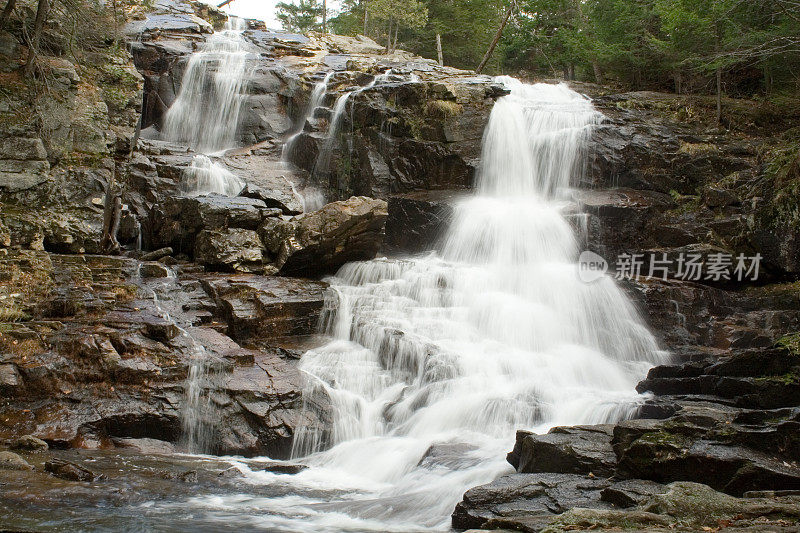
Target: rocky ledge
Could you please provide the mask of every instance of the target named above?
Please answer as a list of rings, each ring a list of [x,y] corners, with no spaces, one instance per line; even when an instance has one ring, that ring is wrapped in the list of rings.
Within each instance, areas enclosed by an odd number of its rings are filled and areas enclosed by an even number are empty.
[[[128,446],[128,439],[155,439],[177,446],[185,445],[185,425],[195,408],[202,424],[211,428],[207,450],[215,453],[288,457],[295,427],[328,423],[324,420],[306,420],[302,410],[303,379],[297,367],[299,341],[315,333],[324,298],[325,283],[281,277],[208,275],[187,262],[166,266],[175,261],[167,255],[158,263],[113,257],[52,255],[43,251],[10,252],[0,259],[4,303],[13,298],[13,309],[23,321],[3,324],[0,330],[0,440],[32,435],[53,447],[107,448]],[[203,394],[209,402],[198,407],[187,393],[189,369],[199,361],[204,367]]]

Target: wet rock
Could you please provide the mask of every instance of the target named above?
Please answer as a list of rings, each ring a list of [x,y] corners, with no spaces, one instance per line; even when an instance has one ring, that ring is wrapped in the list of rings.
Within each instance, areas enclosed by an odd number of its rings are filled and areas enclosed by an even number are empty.
[[[663,493],[668,490],[664,485],[648,480],[643,480],[635,479],[616,482],[601,491],[601,499],[617,507],[624,508],[635,507],[649,500],[653,495]]]
[[[244,275],[231,276],[209,275],[201,279],[208,292],[218,303],[221,316],[228,324],[228,333],[233,339],[243,343],[253,340],[295,335],[307,335],[315,333],[320,314],[323,306],[326,283],[285,277],[243,276]]]
[[[267,249],[277,258],[274,263],[281,274],[312,276],[334,271],[348,261],[366,260],[374,257],[382,243],[384,226],[387,215],[387,205],[385,201],[361,197],[353,197],[348,200],[328,204],[318,211],[298,216],[288,220],[270,219],[259,229]]]
[[[22,379],[15,365],[11,364],[0,364],[0,392],[2,392],[9,395],[15,392],[22,384]]]
[[[139,259],[144,262],[157,261],[167,256],[171,256],[173,253],[173,249],[170,247],[165,247],[143,254]]]
[[[523,516],[527,518],[537,517],[537,523],[547,524],[554,514],[562,513],[574,507],[607,509],[611,505],[600,500],[600,491],[610,485],[608,481],[575,474],[540,474],[516,474],[504,476],[491,483],[471,489],[464,494],[464,499],[456,507],[452,517],[452,526],[457,529],[483,528],[491,521],[503,519],[513,519]]]
[[[139,268],[140,275],[145,278],[163,278],[170,277],[171,273],[169,269],[161,263],[155,262],[143,262]]]
[[[641,478],[664,482],[680,480],[704,482],[717,489],[731,494],[740,495],[749,490],[766,489],[800,489],[800,469],[761,452],[735,445],[728,445],[700,438],[696,438],[669,431],[668,426],[655,431],[646,432],[626,446],[619,457],[618,476],[625,478]]]
[[[7,451],[0,451],[0,470],[33,470],[33,467],[21,457],[15,453]]]
[[[90,482],[100,480],[105,477],[101,474],[96,474],[82,466],[71,462],[59,459],[55,459],[45,462],[44,467],[45,471],[57,477],[71,481]]]
[[[211,230],[202,230],[197,237],[195,247],[195,258],[198,263],[217,269],[244,272],[263,272],[265,260],[263,245],[256,231],[237,228],[231,228],[226,230],[217,231]]]
[[[277,461],[271,461],[263,462],[259,461],[249,463],[250,468],[254,470],[260,470],[280,474],[296,474],[309,468],[308,466],[302,464]]]
[[[170,442],[148,438],[115,438],[111,440],[115,446],[119,448],[134,450],[139,453],[151,455],[152,454],[170,455],[176,452],[176,448],[174,444]]]
[[[203,230],[223,232],[227,230],[237,229],[256,230],[264,218],[278,214],[261,200],[251,198],[210,195],[195,197],[171,197],[156,205],[151,213],[151,245],[156,246],[168,246],[176,250],[194,254],[196,241]]]
[[[36,451],[46,451],[49,447],[46,442],[32,435],[24,435],[11,441],[10,446],[11,450]]]
[[[512,464],[519,473],[527,473],[548,472],[570,474],[591,474],[602,477],[607,477],[613,474],[616,464],[616,457],[611,445],[613,425],[594,426],[557,427],[552,429],[545,435],[526,434],[518,431],[518,439]]]
[[[462,191],[432,191],[390,196],[388,202],[388,215],[386,225],[386,236],[384,246],[388,251],[403,253],[418,253],[435,249],[439,247],[453,215],[453,204],[466,195]]]

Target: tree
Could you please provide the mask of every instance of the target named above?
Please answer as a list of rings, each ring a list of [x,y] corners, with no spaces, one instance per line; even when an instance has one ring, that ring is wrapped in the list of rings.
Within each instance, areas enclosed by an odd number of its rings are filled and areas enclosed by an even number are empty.
[[[391,52],[396,48],[398,35],[401,28],[422,28],[428,20],[428,9],[420,0],[371,0],[370,5],[371,16],[376,20],[384,22],[387,26],[387,52]]]
[[[320,21],[324,15],[324,4],[320,4],[319,0],[298,0],[298,3],[290,2],[279,2],[276,6],[277,12],[276,17],[281,23],[285,30],[303,33],[310,31],[318,31],[323,30],[323,25]]]
[[[25,74],[29,76],[32,74],[35,67],[36,55],[44,25],[50,10],[50,5],[49,0],[38,0],[37,10],[35,19],[33,33],[28,46],[29,46],[27,60],[25,68]]]
[[[14,10],[16,5],[16,0],[8,0],[5,7],[0,15],[0,29],[4,29]]]
[[[513,8],[510,4],[506,10],[506,12],[499,26],[495,36],[480,63],[476,69],[476,73],[481,73],[486,64],[491,57],[502,35],[504,29],[507,24],[512,13]]]

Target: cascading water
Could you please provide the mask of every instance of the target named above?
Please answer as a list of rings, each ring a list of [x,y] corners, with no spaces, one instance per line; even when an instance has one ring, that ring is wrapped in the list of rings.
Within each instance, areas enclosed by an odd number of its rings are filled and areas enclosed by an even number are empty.
[[[231,172],[220,165],[215,163],[206,155],[197,155],[193,159],[190,167],[185,169],[180,187],[185,194],[192,196],[203,194],[215,193],[230,196],[237,196],[244,186],[244,182]]]
[[[195,150],[208,154],[234,147],[243,97],[243,89],[247,71],[247,59],[248,53],[243,35],[245,21],[230,16],[224,30],[212,34],[199,51],[190,56],[177,98],[166,113],[163,131],[164,139],[190,145]]]
[[[357,89],[345,92],[338,97],[335,103],[324,143],[318,155],[312,174],[316,175],[320,175],[328,172],[333,151],[337,143],[337,138],[343,122],[348,103],[352,98],[382,82],[388,80],[392,73],[391,69],[386,72],[375,76],[371,82],[365,86]]]
[[[205,348],[192,337],[189,332],[174,319],[168,308],[167,302],[159,298],[158,291],[169,294],[171,285],[175,283],[175,274],[167,268],[168,274],[165,278],[155,278],[147,280],[137,271],[136,282],[153,302],[162,319],[173,323],[187,343],[190,350],[190,359],[188,375],[184,387],[184,400],[180,415],[182,428],[182,446],[190,453],[206,453],[210,450],[213,434],[213,421],[215,417],[215,409],[210,398],[215,387],[214,376],[216,369]]]
[[[181,189],[190,194],[218,193],[235,196],[242,190],[243,183],[225,168],[211,160],[208,156],[236,146],[236,135],[238,128],[242,103],[245,97],[244,87],[248,72],[248,54],[246,42],[243,36],[246,21],[230,16],[224,30],[211,35],[199,51],[190,56],[177,98],[165,115],[162,137],[167,140],[187,145],[204,155],[197,156],[186,170]]]
[[[322,104],[327,94],[327,90],[330,80],[336,71],[330,71],[325,76],[323,80],[315,84],[310,97],[309,102],[303,117],[295,130],[286,141],[282,150],[282,161],[288,162],[290,154],[297,141],[304,130],[305,124],[314,117],[315,112]]]
[[[211,35],[200,50],[190,57],[177,98],[166,114],[162,136],[169,141],[185,144],[202,153],[194,157],[189,167],[184,170],[180,188],[185,195],[197,195],[213,193],[236,197],[244,186],[244,182],[226,168],[212,160],[209,156],[235,146],[247,73],[247,48],[243,35],[245,20],[229,17],[224,30]],[[208,452],[210,446],[212,429],[211,421],[214,410],[211,402],[212,378],[212,360],[200,344],[196,342],[186,330],[181,329],[181,333],[192,346],[192,354],[184,394],[184,405],[181,413],[183,434],[182,439],[188,451],[194,453]],[[161,309],[154,291],[153,299]]]
[[[279,485],[287,496],[246,502],[231,499],[220,505],[239,505],[239,512],[258,512],[261,524],[290,531],[413,531],[449,528],[451,512],[466,490],[511,470],[505,459],[517,428],[542,432],[555,425],[612,422],[632,414],[642,399],[633,389],[649,368],[666,358],[620,289],[607,277],[585,284],[577,275],[578,241],[565,215],[571,208],[569,185],[583,170],[583,148],[592,127],[602,118],[589,101],[562,85],[525,85],[508,77],[500,79],[512,92],[496,102],[485,134],[477,194],[458,205],[442,254],[404,260],[383,259],[345,265],[332,280],[324,327],[334,340],[302,356],[301,367],[309,377],[304,396],[311,410],[319,393],[329,396],[333,405],[332,428],[302,428],[296,436],[294,453],[312,468],[292,477],[255,472],[241,465],[251,483]]]

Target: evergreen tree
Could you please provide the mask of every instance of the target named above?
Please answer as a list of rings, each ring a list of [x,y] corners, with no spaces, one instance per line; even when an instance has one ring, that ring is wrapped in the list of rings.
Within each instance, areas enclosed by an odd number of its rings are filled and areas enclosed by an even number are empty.
[[[322,19],[324,11],[322,3],[318,0],[298,0],[297,3],[293,2],[279,2],[276,6],[277,12],[276,17],[281,23],[284,30],[296,32],[322,31]]]

